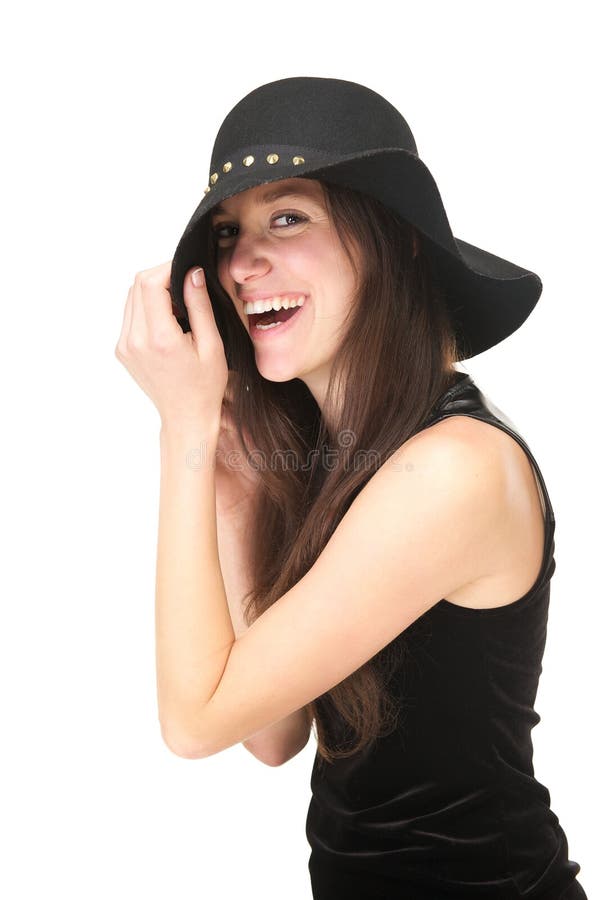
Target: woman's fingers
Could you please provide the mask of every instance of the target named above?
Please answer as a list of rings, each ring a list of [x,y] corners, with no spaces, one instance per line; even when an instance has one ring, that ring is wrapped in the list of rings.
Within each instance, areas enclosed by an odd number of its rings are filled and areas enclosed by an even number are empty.
[[[124,355],[127,348],[127,338],[131,328],[132,312],[132,304],[133,284],[129,289],[126,300],[121,331],[115,350],[115,355],[119,358]]]
[[[132,312],[131,325],[128,337],[129,344],[133,349],[137,345],[142,346],[145,342],[147,331],[141,293],[141,284],[139,278],[140,273],[137,273],[134,280],[132,295]]]
[[[117,346],[117,354],[133,348],[146,345],[149,334],[154,342],[160,342],[169,334],[169,330],[176,321],[172,312],[172,303],[167,289],[170,281],[171,261],[158,266],[136,273],[134,282],[129,289],[125,306],[122,329]]]
[[[140,272],[136,277],[140,287],[141,306],[146,332],[154,344],[159,346],[167,342],[171,338],[180,335],[180,328],[173,314],[171,297],[168,289],[170,282],[171,260],[156,267]]]

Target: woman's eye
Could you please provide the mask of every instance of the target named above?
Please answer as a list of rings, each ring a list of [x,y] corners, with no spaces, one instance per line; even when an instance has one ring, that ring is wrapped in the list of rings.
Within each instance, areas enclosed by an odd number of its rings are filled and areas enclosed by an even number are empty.
[[[295,223],[291,223],[293,224],[297,224],[297,222],[305,221],[306,221],[305,217],[295,213],[285,213],[280,215],[276,217],[273,221],[277,221],[280,219],[288,219],[290,218],[298,221]]]
[[[296,224],[306,221],[306,217],[299,214],[289,212],[275,216],[272,220],[273,223],[283,219],[287,220],[290,219],[296,220],[282,227],[289,228]],[[222,233],[228,229],[232,229],[237,232],[238,227],[233,225],[222,225],[213,227],[213,233],[216,239],[226,239],[234,235]]]
[[[213,234],[216,239],[229,237],[229,235],[223,234],[222,235],[222,231],[235,226],[215,226],[212,230]]]

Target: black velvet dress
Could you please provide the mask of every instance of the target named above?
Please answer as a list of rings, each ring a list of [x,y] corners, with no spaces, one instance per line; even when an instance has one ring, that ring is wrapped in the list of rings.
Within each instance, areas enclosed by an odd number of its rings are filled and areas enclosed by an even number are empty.
[[[424,427],[451,415],[469,415],[503,429],[517,440],[532,462],[545,505],[545,542],[543,562],[534,586],[523,596],[505,606],[481,610],[460,607],[442,599],[385,648],[387,654],[401,640],[407,656],[388,683],[402,702],[396,730],[376,742],[367,753],[313,767],[306,833],[311,848],[309,868],[314,900],[432,900],[482,898],[490,900],[585,900],[586,894],[576,878],[581,866],[568,858],[567,837],[550,805],[550,791],[534,777],[531,729],[541,720],[534,707],[546,638],[551,577],[554,571],[554,513],[538,464],[509,419],[482,394],[467,373],[440,398]],[[335,733],[336,721],[326,718]],[[328,707],[318,699],[324,715]]]

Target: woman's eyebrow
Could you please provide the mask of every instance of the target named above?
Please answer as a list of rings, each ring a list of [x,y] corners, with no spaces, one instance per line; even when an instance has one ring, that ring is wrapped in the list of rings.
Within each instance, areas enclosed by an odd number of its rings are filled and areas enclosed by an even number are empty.
[[[316,203],[316,198],[312,198],[308,193],[299,192],[292,189],[279,187],[266,192],[256,201],[258,205],[263,206],[275,200],[285,197],[302,200],[314,200]],[[226,214],[226,210],[218,203],[211,211],[211,216],[221,213]]]

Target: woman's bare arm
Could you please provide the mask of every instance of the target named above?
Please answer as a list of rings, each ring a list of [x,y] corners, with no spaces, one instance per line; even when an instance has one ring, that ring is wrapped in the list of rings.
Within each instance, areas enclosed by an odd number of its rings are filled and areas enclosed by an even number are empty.
[[[245,512],[236,516],[218,516],[217,521],[218,551],[228,605],[236,639],[249,628],[243,619],[242,602],[250,588],[251,583],[247,542],[249,523],[248,516]],[[258,759],[267,765],[276,766],[283,764],[300,752],[309,740],[311,724],[305,707],[296,711],[289,716],[255,734],[243,743],[244,747]]]
[[[236,372],[231,371],[223,403],[218,448],[219,453],[216,476],[217,504],[217,533],[219,558],[230,615],[236,639],[249,629],[243,618],[242,606],[251,586],[248,540],[251,533],[260,476],[247,462],[230,414],[230,407],[235,391],[239,389],[239,380]],[[243,743],[244,747],[265,764],[276,766],[285,762],[297,754],[306,744],[309,738],[311,723],[303,707],[284,719],[257,733]],[[255,449],[247,434],[246,441],[251,449]]]

